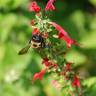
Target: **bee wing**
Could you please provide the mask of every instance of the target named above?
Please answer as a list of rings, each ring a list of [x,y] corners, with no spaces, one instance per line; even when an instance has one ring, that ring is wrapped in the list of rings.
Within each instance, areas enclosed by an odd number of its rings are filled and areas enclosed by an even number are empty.
[[[18,53],[18,55],[22,55],[27,53],[30,47],[30,44],[20,50]]]

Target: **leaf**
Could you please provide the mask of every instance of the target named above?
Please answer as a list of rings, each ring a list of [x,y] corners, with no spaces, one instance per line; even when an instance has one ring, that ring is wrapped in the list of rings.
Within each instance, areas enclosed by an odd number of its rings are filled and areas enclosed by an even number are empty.
[[[83,48],[90,49],[96,49],[96,41],[95,43],[96,39],[96,31],[91,31],[93,32],[86,33],[86,35],[83,35],[83,36],[80,41],[80,42],[83,46]]]
[[[8,14],[4,16],[2,14],[2,19],[0,23],[0,40],[1,42],[5,42],[10,34],[11,34],[13,26],[15,26],[16,20],[16,16],[13,14]]]
[[[28,0],[14,0],[13,4],[11,5],[13,9],[14,8],[15,9],[19,7],[24,6],[25,3],[26,5],[27,1]]]
[[[5,54],[5,46],[4,45],[0,45],[0,64],[4,58]]]
[[[3,8],[7,6],[7,4],[12,0],[0,0],[0,8]]]
[[[90,19],[90,29],[95,31],[96,29],[96,16],[92,16]]]
[[[89,87],[95,84],[96,84],[96,77],[91,77],[87,79],[85,79],[83,84],[88,86]]]
[[[79,64],[84,64],[82,63],[86,62],[86,58],[85,55],[82,54],[77,51],[73,50],[71,51],[70,52],[66,54],[66,57],[67,61],[75,63],[75,66]]]
[[[96,7],[96,0],[89,0],[92,4]]]
[[[89,78],[84,81],[84,85],[88,85],[85,87],[87,88],[83,90],[85,90],[84,95],[85,96],[95,96],[96,92],[96,77],[91,77]]]

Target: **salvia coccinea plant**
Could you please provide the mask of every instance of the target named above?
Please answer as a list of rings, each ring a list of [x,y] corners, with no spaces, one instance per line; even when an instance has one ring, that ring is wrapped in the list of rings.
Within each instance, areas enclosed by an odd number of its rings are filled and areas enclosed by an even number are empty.
[[[35,73],[33,77],[32,76],[32,81],[34,81],[38,79],[42,80],[44,74],[48,73],[51,75],[53,75],[52,85],[57,89],[59,90],[63,90],[64,89],[67,95],[70,96],[82,96],[81,84],[81,80],[79,78],[78,74],[74,71],[72,66],[73,66],[74,63],[65,59],[66,53],[67,55],[67,50],[70,50],[71,46],[74,45],[79,46],[79,44],[69,36],[67,32],[58,24],[57,23],[50,20],[47,15],[47,11],[52,11],[56,9],[53,3],[57,0],[49,0],[46,6],[45,5],[45,9],[41,9],[41,8],[37,3],[36,1],[30,2],[28,8],[30,12],[35,12],[35,18],[31,21],[30,25],[31,24],[33,30],[32,33],[32,37],[29,42],[27,46],[19,51],[19,55],[26,54],[29,48],[33,48],[34,50],[35,51],[41,56],[42,60],[41,64],[45,66],[46,67],[39,72]],[[64,46],[63,44],[64,42]]]

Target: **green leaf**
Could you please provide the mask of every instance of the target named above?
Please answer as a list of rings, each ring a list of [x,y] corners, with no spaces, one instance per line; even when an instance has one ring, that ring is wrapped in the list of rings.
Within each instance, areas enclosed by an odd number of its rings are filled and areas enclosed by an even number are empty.
[[[88,33],[85,33],[87,34],[82,36],[84,37],[82,37],[80,42],[83,46],[83,48],[90,49],[95,49],[96,47],[96,41],[95,43],[96,39],[96,31],[92,31]]]
[[[96,0],[89,0],[92,4],[96,7]]]
[[[77,51],[73,50],[71,51],[70,52],[66,54],[66,57],[67,61],[75,63],[76,65],[80,64],[84,64],[82,63],[86,62],[86,58],[85,55],[84,55]]]
[[[96,92],[96,77],[93,77],[89,78],[84,81],[84,85],[87,85],[86,89],[84,89],[85,91],[84,96],[95,96]]]
[[[0,23],[0,40],[1,42],[5,42],[7,39],[10,34],[11,36],[12,29],[14,25],[15,27],[16,20],[16,16],[13,14],[8,14],[4,16],[2,14],[2,19]]]
[[[0,0],[0,8],[3,8],[7,6],[7,4],[12,0]]]
[[[11,4],[12,8],[17,8],[23,6],[25,6],[23,5],[27,3],[27,0],[14,0],[13,4],[12,5]]]
[[[89,78],[84,80],[84,85],[87,85],[89,87],[95,84],[96,84],[96,77],[91,77]]]

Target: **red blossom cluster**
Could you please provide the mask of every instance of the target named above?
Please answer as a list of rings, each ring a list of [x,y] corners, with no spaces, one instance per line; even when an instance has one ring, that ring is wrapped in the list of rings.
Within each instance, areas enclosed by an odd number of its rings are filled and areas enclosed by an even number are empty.
[[[39,79],[42,80],[42,78],[45,73],[48,69],[53,69],[51,68],[57,69],[58,68],[58,64],[57,64],[50,60],[46,57],[47,58],[43,58],[42,64],[44,64],[46,68],[42,70],[38,73],[35,73],[33,77],[33,80]]]
[[[74,63],[68,62],[67,62],[65,66],[62,67],[61,75],[63,75],[64,76],[66,80],[71,80],[72,78],[72,83],[70,84],[74,87],[79,87],[80,89],[81,85],[80,81],[77,75],[72,72],[74,72],[72,68],[72,64]],[[73,78],[70,77],[71,75],[72,77]],[[69,73],[69,74],[68,75],[68,73]]]
[[[41,18],[42,16],[41,12],[42,14],[41,6],[40,8],[35,0],[33,3],[32,1],[29,5],[29,11],[34,12],[36,12],[36,19],[31,20],[31,24],[33,29],[32,34],[33,35],[39,34],[43,36],[41,37],[45,40],[43,41],[50,41],[52,44],[52,42],[49,37],[53,37],[48,34],[52,33],[54,30],[58,32],[57,33],[56,35],[58,40],[64,40],[62,41],[66,42],[67,48],[70,48],[72,45],[73,44],[78,46],[79,44],[69,36],[67,32],[59,25],[57,23],[53,22],[47,17],[47,19],[45,18],[41,19],[43,18]],[[42,80],[43,76],[47,71],[48,70],[55,69],[56,74],[57,73],[65,79],[63,80],[68,80],[68,82],[71,82],[72,87],[76,87],[80,88],[81,87],[81,83],[78,77],[74,72],[72,68],[72,64],[74,63],[68,62],[63,62],[63,63],[62,67],[59,63],[59,61],[58,57],[62,58],[62,62],[63,61],[63,57],[60,55],[59,57],[58,53],[54,58],[54,56],[53,54],[56,54],[56,52],[53,52],[56,49],[53,49],[49,47],[49,50],[53,50],[52,51],[52,52],[50,51],[52,53],[48,53],[50,52],[48,51],[45,57],[43,57],[42,64],[46,67],[38,73],[35,73],[33,77],[33,80],[37,80],[38,79]],[[55,10],[56,9],[54,5],[53,4],[55,0],[49,0],[45,8],[45,11],[51,10]],[[59,86],[61,88],[57,82],[53,81],[54,84]],[[52,56],[53,56],[53,58],[51,58]],[[51,59],[55,58],[54,59],[54,60]],[[51,31],[48,30],[50,29]],[[38,26],[39,24],[39,28]],[[49,58],[50,56],[50,59]]]
[[[47,67],[54,67],[56,70],[58,66],[59,65],[55,63],[47,58],[43,58],[42,64],[44,64],[46,68]]]
[[[40,13],[41,9],[38,5],[36,1],[32,2],[29,4],[29,11],[38,13],[39,11]],[[53,4],[55,0],[49,0],[45,8],[45,11],[51,10],[55,10],[55,6]]]
[[[47,67],[51,66],[52,64],[47,57],[45,58],[43,58],[42,64],[43,64]]]

